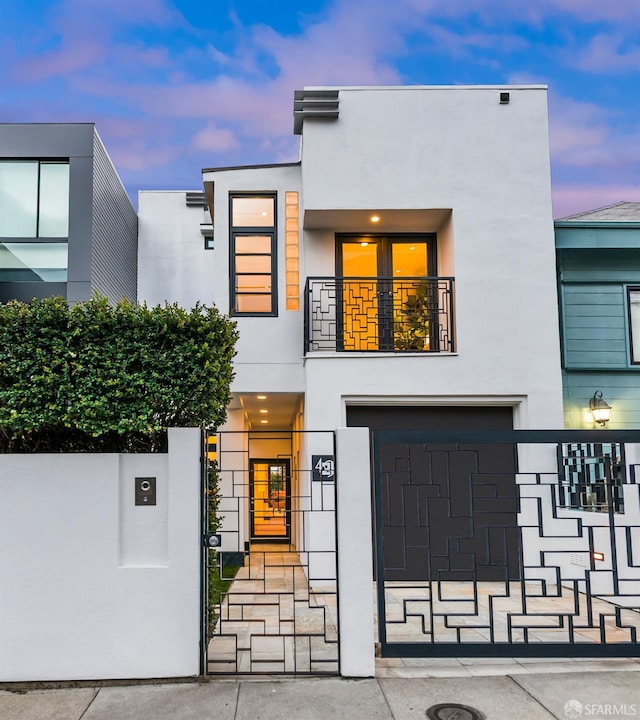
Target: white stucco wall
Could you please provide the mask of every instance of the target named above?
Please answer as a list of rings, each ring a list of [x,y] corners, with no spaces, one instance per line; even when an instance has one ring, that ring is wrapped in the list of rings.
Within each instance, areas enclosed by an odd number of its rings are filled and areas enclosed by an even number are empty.
[[[185,307],[191,307],[198,301],[210,305],[215,300],[212,278],[215,268],[214,251],[204,249],[204,238],[200,229],[202,223],[212,223],[208,212],[199,207],[186,207],[186,191],[140,191],[138,198],[138,220],[139,224],[138,255],[138,301],[151,305],[175,302]]]
[[[440,404],[509,404],[516,408],[516,427],[562,427],[562,403],[550,179],[546,92],[542,87],[340,89],[340,116],[336,122],[305,120],[302,165],[305,212],[330,213],[342,209],[395,209],[448,208],[452,210],[438,230],[438,273],[455,276],[455,355],[412,356],[363,354],[310,354],[305,360],[307,427],[335,427],[343,422],[346,402],[380,402]],[[307,253],[323,271],[313,273],[307,261],[307,274],[325,274],[332,265],[333,233],[319,230],[306,233]],[[498,103],[501,89],[511,92],[508,106]],[[436,229],[416,227],[415,231]]]
[[[151,455],[85,454],[0,455],[0,681],[148,678],[197,675],[199,671],[200,573],[200,432],[196,429],[173,429],[169,431],[169,454]],[[134,477],[152,476],[157,478],[158,497],[156,507],[134,506]]]

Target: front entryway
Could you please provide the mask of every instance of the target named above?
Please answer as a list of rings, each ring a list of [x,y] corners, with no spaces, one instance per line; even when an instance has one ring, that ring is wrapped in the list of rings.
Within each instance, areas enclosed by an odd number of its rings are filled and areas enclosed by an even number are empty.
[[[337,595],[337,564],[335,500],[334,432],[217,432],[209,437],[208,448],[215,441],[215,452],[205,453],[204,534],[207,539],[214,528],[218,531],[216,549],[205,549],[203,561],[203,674],[267,673],[272,674],[339,674]]]
[[[291,537],[291,485],[290,464],[288,460],[265,460],[251,459],[250,464],[249,480],[250,484],[250,529],[252,542],[289,542]]]

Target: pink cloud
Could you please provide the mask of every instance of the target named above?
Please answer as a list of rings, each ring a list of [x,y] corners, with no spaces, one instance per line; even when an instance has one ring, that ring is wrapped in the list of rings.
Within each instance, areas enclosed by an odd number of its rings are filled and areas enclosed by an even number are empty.
[[[636,185],[584,186],[558,184],[553,187],[553,209],[555,218],[560,218],[569,215],[598,208],[621,201],[629,201],[636,202],[640,201],[640,187]]]
[[[240,143],[232,131],[228,129],[218,128],[211,124],[207,124],[207,126],[195,134],[192,141],[192,147],[197,150],[220,152],[238,147]]]
[[[636,72],[640,66],[640,46],[636,45],[628,49],[624,49],[624,40],[618,35],[600,34],[595,36],[584,50],[578,53],[572,53],[569,59],[570,64],[579,69],[594,72]]]

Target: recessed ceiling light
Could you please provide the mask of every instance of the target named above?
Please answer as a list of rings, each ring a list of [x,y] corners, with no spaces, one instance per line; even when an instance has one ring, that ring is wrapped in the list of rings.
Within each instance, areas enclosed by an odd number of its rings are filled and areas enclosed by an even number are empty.
[[[264,217],[266,217],[268,215],[267,211],[262,211],[261,215]]]
[[[369,243],[367,242],[362,242],[359,244],[363,247],[367,247]]]
[[[256,395],[257,399],[262,400],[268,399],[267,398],[267,396],[265,395]]]
[[[410,246],[410,250],[413,250],[411,251],[415,250],[415,246]]]
[[[379,222],[381,218],[377,215],[374,215],[370,217],[370,221],[374,223],[375,223]]]
[[[268,410],[266,409],[261,409],[258,411],[262,414],[267,414],[268,412]]]
[[[268,424],[269,421],[265,419],[264,419],[260,421],[262,425],[263,424]]]

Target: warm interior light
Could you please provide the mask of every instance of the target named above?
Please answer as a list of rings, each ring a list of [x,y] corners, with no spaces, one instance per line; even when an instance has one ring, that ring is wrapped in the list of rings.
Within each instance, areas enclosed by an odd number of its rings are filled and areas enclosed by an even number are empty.
[[[267,398],[267,396],[265,395],[256,395],[257,399],[262,400],[268,399]]]
[[[377,215],[373,215],[370,219],[371,222],[375,223],[379,222],[381,218]]]
[[[362,242],[360,243],[361,247],[366,247],[370,244],[367,242]]]
[[[604,561],[605,558],[604,553],[595,551],[593,551],[592,554],[593,559],[599,561]]]
[[[264,419],[260,421],[262,425],[263,424],[268,424],[269,421],[265,419]]]
[[[261,409],[258,411],[262,414],[267,414],[268,412],[268,410],[266,409]]]
[[[596,391],[589,402],[589,409],[593,416],[594,421],[599,425],[604,426],[609,421],[610,417],[611,406],[605,402],[601,391]]]
[[[415,250],[415,246],[410,246],[410,250],[413,251]]]

